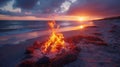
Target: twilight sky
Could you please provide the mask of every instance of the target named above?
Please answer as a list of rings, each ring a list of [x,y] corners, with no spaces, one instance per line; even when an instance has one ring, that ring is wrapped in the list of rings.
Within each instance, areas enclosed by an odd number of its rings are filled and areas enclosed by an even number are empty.
[[[14,19],[12,20],[18,19],[16,20],[20,20],[24,19],[23,20],[27,19],[27,20],[31,19],[36,20],[40,20],[45,19],[43,20],[50,19],[52,16],[56,17],[53,19],[72,19],[70,18],[74,19],[74,18],[79,16],[79,17],[83,16],[93,18],[100,18],[114,16],[120,16],[120,0],[0,0],[0,20],[5,20],[9,19],[7,20]]]

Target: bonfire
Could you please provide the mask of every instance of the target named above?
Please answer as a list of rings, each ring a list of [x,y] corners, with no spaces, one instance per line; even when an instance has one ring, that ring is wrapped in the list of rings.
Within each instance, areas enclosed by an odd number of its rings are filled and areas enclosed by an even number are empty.
[[[44,54],[51,53],[56,53],[57,51],[57,53],[61,51],[61,50],[66,48],[66,47],[63,34],[62,33],[58,33],[57,31],[59,27],[58,25],[56,30],[55,27],[55,22],[53,21],[54,22],[50,22],[48,23],[50,27],[51,34],[47,42],[45,42],[45,44],[41,47],[42,51]]]
[[[39,43],[38,41],[34,43],[34,45],[28,48],[27,47],[27,51],[26,53],[28,57],[28,55],[33,57],[28,58],[21,63],[20,66],[20,67],[24,67],[28,66],[35,67],[39,66],[41,67],[41,66],[45,67],[49,67],[50,66],[55,67],[59,65],[60,65],[60,66],[73,61],[76,60],[77,54],[78,56],[79,51],[76,47],[76,46],[71,43],[67,42],[65,42],[65,40],[63,39],[65,39],[63,34],[59,32],[58,33],[59,27],[60,26],[56,25],[55,21],[50,21],[48,24],[50,28],[50,32],[51,32],[49,37],[48,40],[44,41],[46,42]],[[44,66],[45,65],[47,66]]]

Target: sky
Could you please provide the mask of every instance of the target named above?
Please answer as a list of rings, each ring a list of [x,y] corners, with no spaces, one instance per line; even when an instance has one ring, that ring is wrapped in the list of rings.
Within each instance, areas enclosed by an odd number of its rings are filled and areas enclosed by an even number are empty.
[[[75,20],[79,18],[80,17],[86,17],[90,19],[99,18],[109,17],[116,16],[120,16],[120,0],[0,0],[0,20],[47,20],[51,19],[66,20]]]

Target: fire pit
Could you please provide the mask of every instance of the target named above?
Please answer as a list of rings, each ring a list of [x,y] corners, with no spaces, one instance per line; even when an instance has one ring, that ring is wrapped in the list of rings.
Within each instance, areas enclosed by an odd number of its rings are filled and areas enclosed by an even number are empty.
[[[56,29],[55,26],[56,25],[54,21],[52,21],[48,23],[50,27],[51,34],[48,40],[44,42],[40,43],[41,42],[37,41],[33,44],[33,46],[28,47],[26,51],[26,56],[24,60],[17,66],[20,67],[62,67],[66,64],[67,64],[76,60],[80,50],[73,44],[69,42],[65,42],[64,39],[65,39],[62,33],[58,33],[57,31],[59,27],[58,25]]]

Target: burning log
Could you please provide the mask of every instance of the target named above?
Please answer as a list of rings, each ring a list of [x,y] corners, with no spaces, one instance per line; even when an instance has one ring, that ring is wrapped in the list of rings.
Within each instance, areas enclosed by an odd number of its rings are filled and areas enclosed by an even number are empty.
[[[72,62],[76,60],[79,53],[80,49],[74,45],[68,42],[66,42],[64,41],[64,37],[62,33],[58,33],[54,27],[55,26],[55,22],[50,22],[49,25],[51,29],[49,30],[51,30],[51,34],[48,40],[44,42],[40,43],[41,42],[37,41],[33,44],[33,46],[27,48],[26,53],[24,53],[28,55],[27,56],[18,66],[19,67],[62,67],[66,64]],[[59,28],[57,25],[57,29]]]

